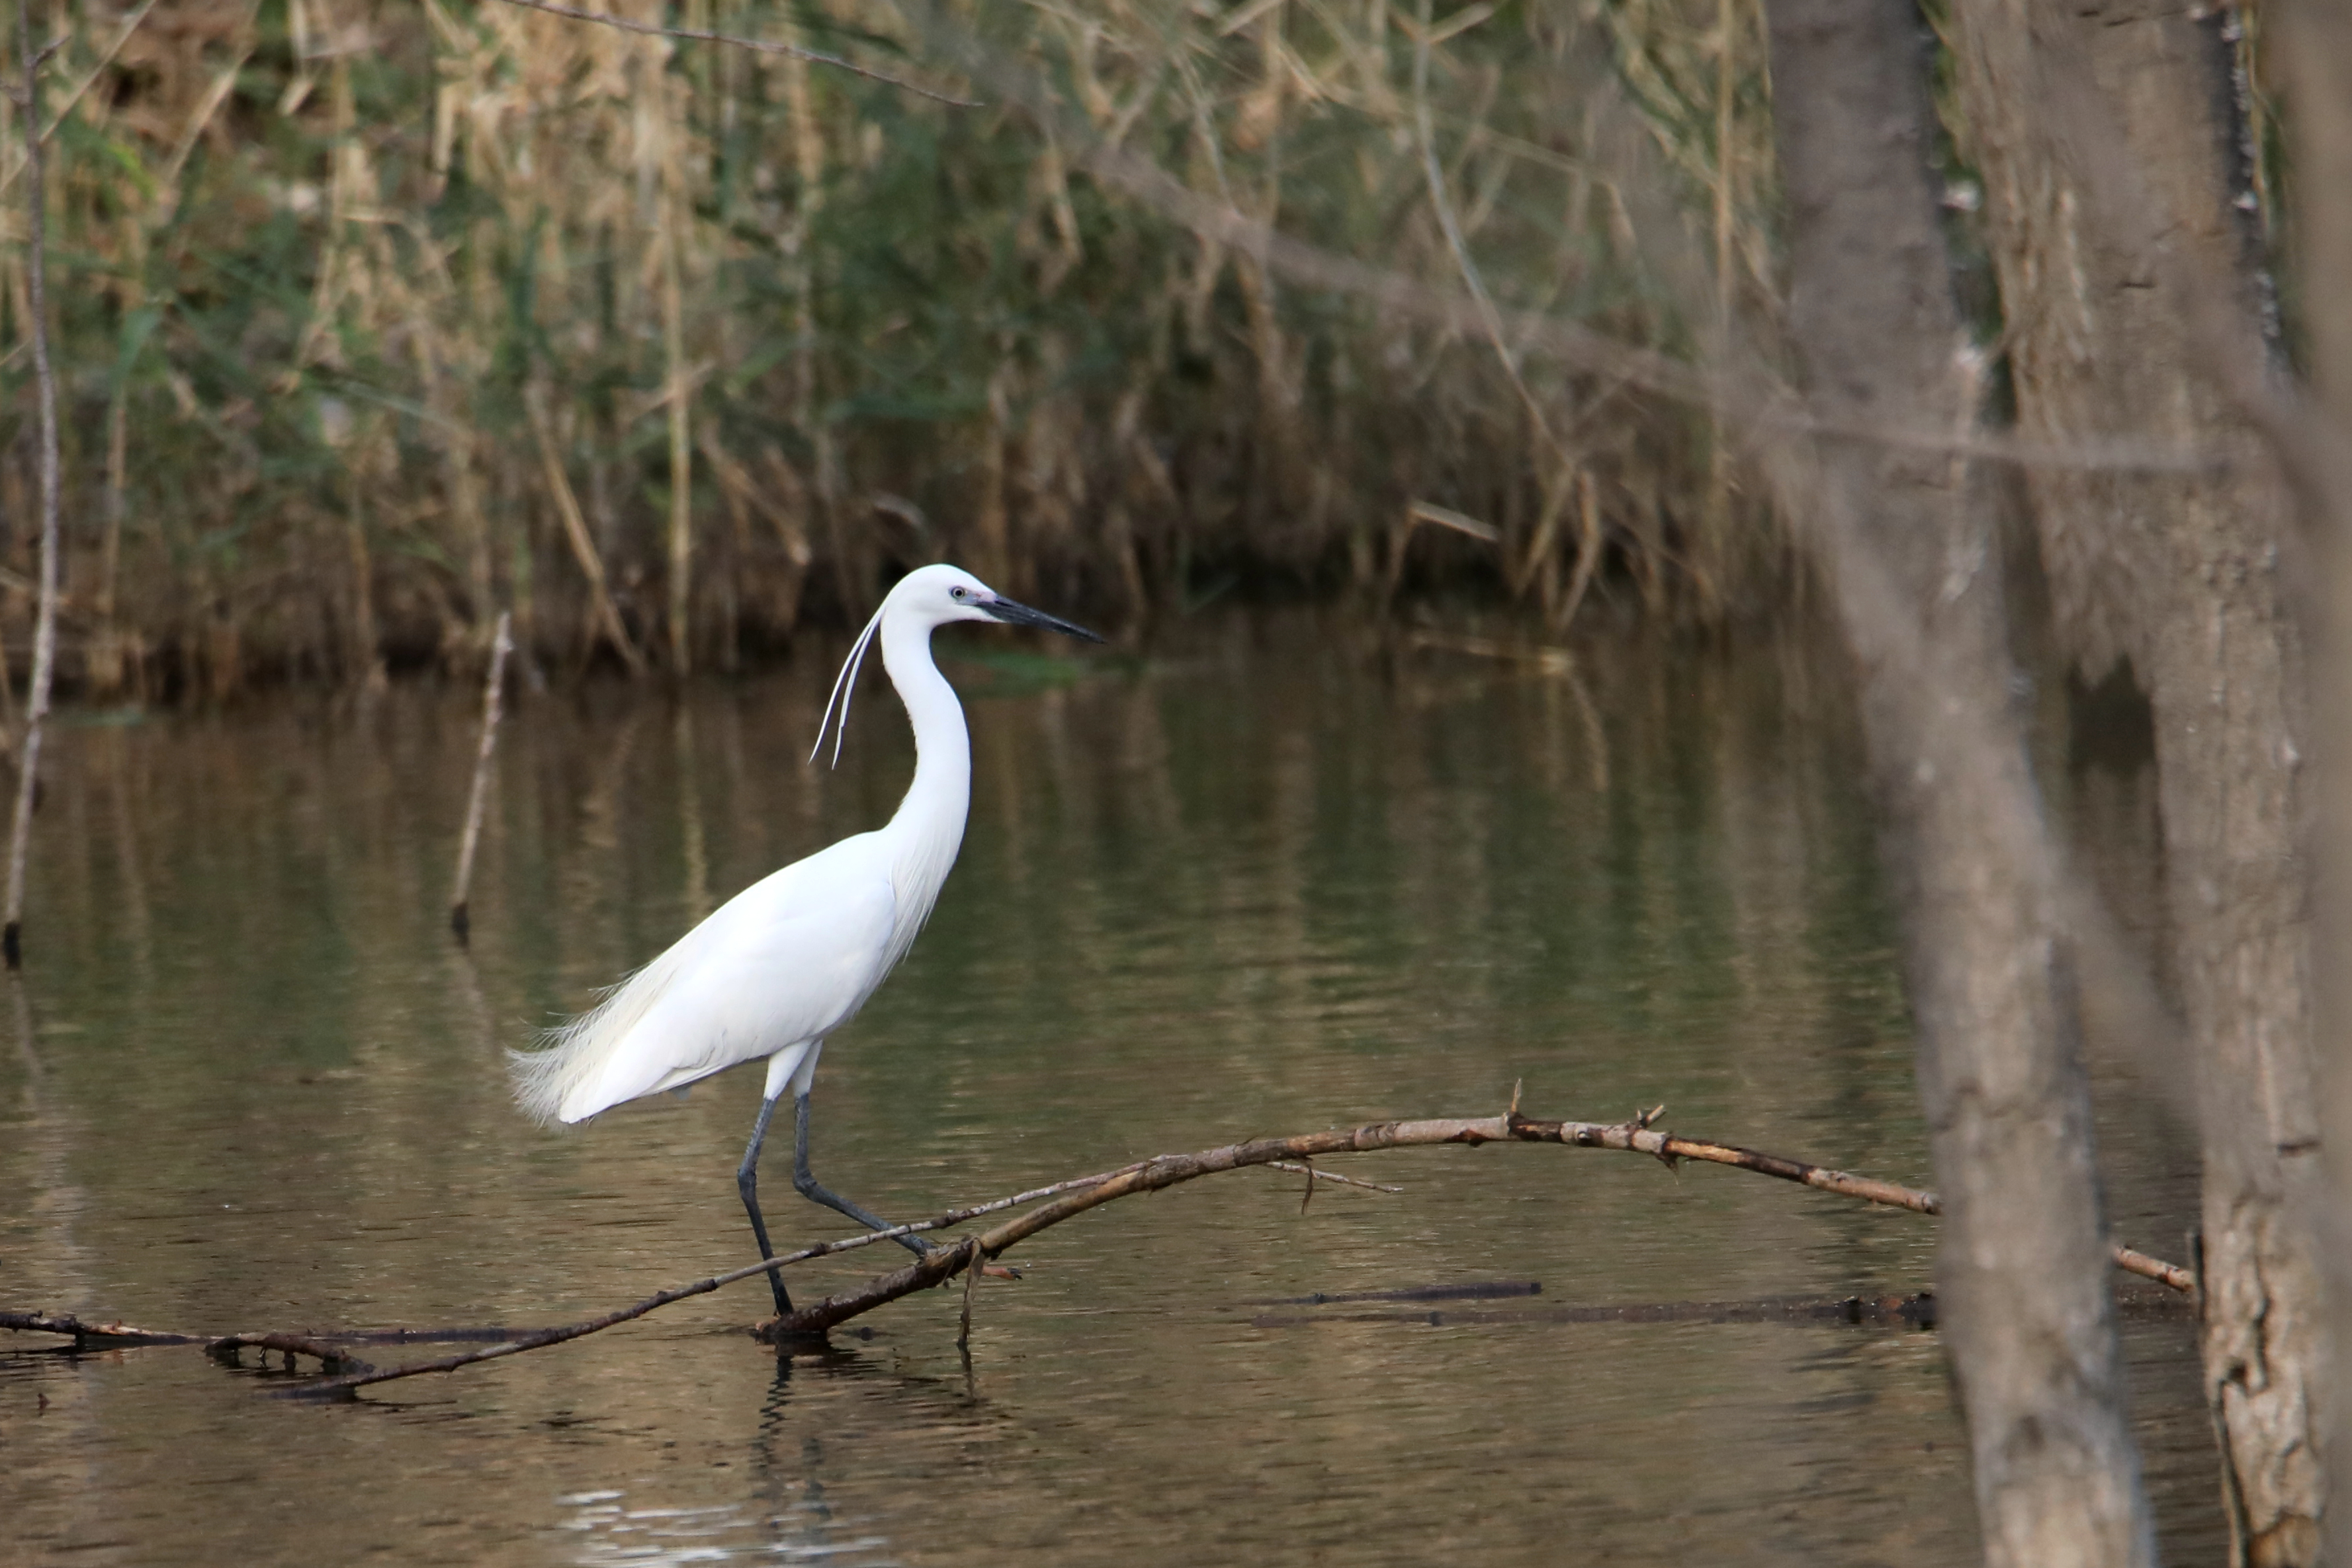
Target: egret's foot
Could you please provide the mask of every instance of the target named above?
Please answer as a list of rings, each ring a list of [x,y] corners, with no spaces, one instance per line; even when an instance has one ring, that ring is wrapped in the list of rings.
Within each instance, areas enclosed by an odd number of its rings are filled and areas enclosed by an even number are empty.
[[[818,1184],[803,1164],[795,1173],[795,1189],[807,1198],[844,1215],[872,1231],[883,1231],[894,1228],[888,1222]],[[920,1258],[936,1249],[936,1245],[915,1234],[902,1234],[890,1238]]]

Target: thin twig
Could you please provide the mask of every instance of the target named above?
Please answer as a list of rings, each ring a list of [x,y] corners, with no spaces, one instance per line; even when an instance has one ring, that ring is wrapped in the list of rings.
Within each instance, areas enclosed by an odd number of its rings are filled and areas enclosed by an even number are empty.
[[[552,3],[549,0],[507,0],[510,4],[571,19],[594,23],[645,36],[725,45],[831,67],[955,108],[984,108],[984,104],[930,89],[894,75],[865,67],[839,57],[780,41],[756,39],[706,30],[666,27],[604,13],[587,11]]]
[[[1404,1193],[1405,1187],[1372,1182],[1328,1171],[1302,1163],[1276,1161],[1268,1163],[1267,1169],[1294,1173],[1307,1173],[1316,1181],[1343,1184],[1393,1194]]]
[[[484,717],[456,871],[450,924],[458,943],[465,944],[469,939],[469,892],[471,873],[480,829],[502,711],[502,689],[506,662],[512,649],[511,612],[502,611],[496,625],[484,694]]]
[[[969,1350],[974,1293],[979,1280],[986,1271],[985,1268],[973,1266],[978,1260],[978,1238],[974,1237],[966,1243],[965,1284],[961,1301],[957,1345],[960,1350]]]

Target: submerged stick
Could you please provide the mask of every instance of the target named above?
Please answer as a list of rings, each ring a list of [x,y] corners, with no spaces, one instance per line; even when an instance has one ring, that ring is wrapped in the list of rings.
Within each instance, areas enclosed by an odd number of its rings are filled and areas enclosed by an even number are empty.
[[[10,844],[5,927],[0,927],[0,952],[11,972],[21,967],[21,929],[32,817],[37,795],[37,769],[44,723],[48,712],[55,658],[59,531],[59,458],[56,384],[50,358],[46,314],[46,157],[40,126],[39,80],[41,67],[55,46],[37,47],[33,41],[29,0],[17,0],[16,17],[22,82],[17,100],[26,133],[27,231],[26,267],[30,341],[37,397],[41,530],[35,654]]]
[[[502,685],[506,661],[512,648],[510,632],[511,612],[502,611],[496,626],[484,695],[484,718],[455,877],[455,889],[450,917],[451,930],[461,945],[469,939],[469,894],[470,879],[502,711]]]
[[[1837,1322],[1934,1328],[1937,1322],[1937,1300],[1931,1293],[1899,1297],[1788,1298],[1743,1300],[1637,1303],[1609,1306],[1563,1306],[1515,1310],[1445,1309],[1261,1313],[1249,1320],[1253,1329],[1287,1329],[1335,1323],[1428,1326],[1513,1326],[1535,1323],[1681,1323]]]
[[[373,1366],[328,1339],[281,1331],[248,1332],[210,1336],[147,1330],[116,1322],[90,1325],[73,1316],[22,1311],[0,1311],[0,1329],[50,1333],[72,1338],[77,1347],[121,1348],[163,1345],[199,1345],[216,1359],[234,1363],[237,1350],[249,1347],[317,1358],[327,1371],[370,1371]]]

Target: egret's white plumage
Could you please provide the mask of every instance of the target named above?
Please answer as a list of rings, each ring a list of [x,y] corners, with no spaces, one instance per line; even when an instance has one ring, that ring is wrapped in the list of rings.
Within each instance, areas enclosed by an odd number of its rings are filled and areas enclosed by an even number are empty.
[[[856,1014],[912,938],[894,941],[898,905],[889,868],[876,852],[879,833],[857,836],[775,873],[742,892],[587,1013],[551,1032],[548,1048],[518,1059],[517,1092],[526,1111],[543,1121],[577,1122],[632,1099],[684,1087],[741,1062],[788,1054],[787,1077],[800,1066],[811,1047]]]
[[[958,852],[968,813],[971,772],[968,733],[959,700],[930,658],[931,631],[958,619],[1041,626],[1092,639],[1093,634],[1002,598],[959,568],[934,564],[901,579],[861,633],[834,685],[816,742],[837,716],[835,759],[858,670],[870,646],[878,639],[886,669],[907,708],[918,748],[915,779],[887,826],[844,840],[781,869],[737,895],[584,1014],[548,1034],[540,1051],[514,1056],[514,1086],[522,1109],[542,1121],[577,1122],[627,1100],[688,1085],[735,1065],[765,1058],[769,1064],[762,1114],[738,1180],[765,1256],[769,1252],[752,1187],[758,1153],[775,1101],[788,1084],[802,1103],[797,1180],[804,1193],[871,1222],[870,1217],[817,1187],[806,1169],[806,1094],[824,1040],[856,1014],[908,949],[930,912]]]

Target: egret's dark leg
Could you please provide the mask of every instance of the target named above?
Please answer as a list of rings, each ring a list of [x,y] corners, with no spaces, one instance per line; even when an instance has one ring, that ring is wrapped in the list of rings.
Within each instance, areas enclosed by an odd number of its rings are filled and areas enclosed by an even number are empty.
[[[794,1185],[803,1195],[853,1218],[871,1230],[890,1229],[889,1224],[858,1205],[822,1186],[814,1177],[809,1162],[810,1097],[803,1091],[796,1099],[796,1134]],[[931,1250],[931,1244],[912,1234],[893,1238],[919,1257]]]
[[[738,1173],[739,1193],[749,1215],[762,1258],[774,1258],[757,1198],[757,1165],[763,1142],[782,1094],[764,1100],[744,1157]],[[780,1269],[768,1272],[778,1316],[789,1315],[793,1310]],[[805,1099],[802,1099],[801,1122],[804,1142]],[[804,1154],[800,1168],[805,1169]]]

